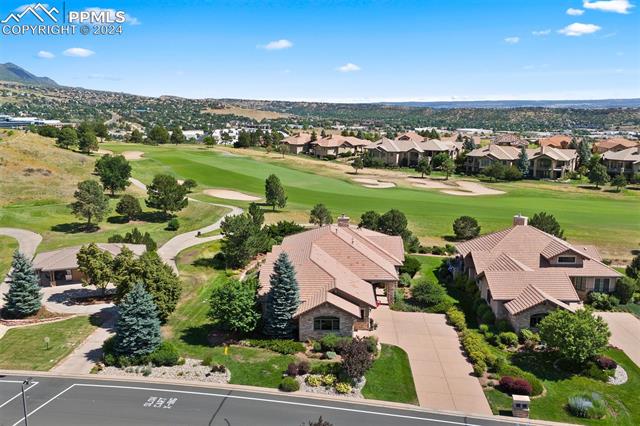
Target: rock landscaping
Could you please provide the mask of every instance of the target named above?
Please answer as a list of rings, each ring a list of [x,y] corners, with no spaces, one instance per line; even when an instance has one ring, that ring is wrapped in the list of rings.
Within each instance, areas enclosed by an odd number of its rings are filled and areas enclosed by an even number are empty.
[[[313,374],[307,374],[296,377],[300,385],[300,390],[304,392],[344,397],[354,399],[363,399],[362,390],[366,383],[366,379],[364,377],[354,385],[342,382],[337,382],[336,376],[329,374],[325,375]]]
[[[116,376],[145,377],[160,378],[176,380],[182,380],[197,381],[211,383],[228,383],[230,379],[230,371],[222,365],[215,365],[211,366],[203,365],[202,361],[194,359],[186,358],[183,365],[156,367],[148,366],[132,366],[123,368],[119,368],[114,366],[98,367],[97,375]]]
[[[610,377],[609,378],[607,383],[614,385],[621,385],[627,382],[628,381],[628,377],[627,373],[622,366],[618,365],[617,365],[616,369],[615,367],[614,375]]]

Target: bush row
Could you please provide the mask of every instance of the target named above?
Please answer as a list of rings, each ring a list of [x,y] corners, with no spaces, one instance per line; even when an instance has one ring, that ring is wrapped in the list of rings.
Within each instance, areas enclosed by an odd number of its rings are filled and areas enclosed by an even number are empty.
[[[142,365],[151,364],[155,366],[173,366],[185,362],[180,357],[178,350],[172,343],[164,341],[154,352],[147,355],[141,356],[130,356],[120,355],[115,352],[114,347],[115,342],[113,337],[104,342],[103,347],[103,361],[106,366],[115,366],[121,368],[136,365]]]
[[[262,348],[286,355],[291,355],[300,352],[304,352],[305,349],[303,344],[294,340],[278,339],[250,339],[243,342],[247,346]]]

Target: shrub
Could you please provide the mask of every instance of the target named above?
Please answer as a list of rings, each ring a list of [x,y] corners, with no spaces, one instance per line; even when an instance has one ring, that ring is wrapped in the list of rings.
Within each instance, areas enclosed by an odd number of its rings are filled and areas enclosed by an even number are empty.
[[[211,354],[209,354],[205,356],[201,363],[201,365],[206,366],[211,366],[213,363],[213,355]]]
[[[213,373],[224,373],[226,372],[226,368],[225,365],[216,363],[212,363],[211,366],[210,372]]]
[[[142,375],[145,377],[147,377],[151,375],[152,371],[152,366],[148,364],[144,367],[143,367],[142,371]]]
[[[463,312],[456,308],[453,307],[446,311],[446,316],[448,321],[450,325],[454,326],[458,331],[463,331],[467,329],[466,320]]]
[[[480,362],[485,363],[483,364],[493,366],[496,361],[496,357],[492,354],[483,338],[478,334],[470,330],[466,330],[462,333],[461,340],[462,344],[467,354],[473,363],[474,365]]]
[[[298,381],[294,377],[286,376],[288,377],[284,377],[279,386],[279,390],[286,392],[291,392],[298,391],[300,386]]]
[[[357,380],[361,378],[371,366],[373,362],[372,355],[368,349],[368,343],[363,339],[355,338],[342,350],[342,369],[346,376],[352,379]]]
[[[400,287],[410,287],[412,283],[412,278],[409,274],[405,272],[400,275],[398,285]]]
[[[518,336],[513,332],[501,332],[498,337],[500,342],[505,345],[511,347],[515,347],[518,343]]]
[[[581,396],[574,396],[569,398],[568,402],[568,406],[569,410],[574,416],[584,418],[588,418],[589,409],[593,407],[591,400]]]
[[[298,375],[298,373],[299,369],[297,364],[295,363],[289,363],[287,368],[286,375],[294,377]]]
[[[311,375],[307,376],[305,381],[308,386],[312,387],[316,387],[321,386],[322,382],[321,376],[317,375]]]
[[[489,307],[489,310],[484,312],[480,317],[479,319],[481,323],[489,324],[493,324],[495,321],[495,316]]]
[[[311,366],[309,362],[305,360],[301,361],[300,361],[298,365],[298,373],[299,375],[303,375],[308,374],[311,370]]]
[[[337,380],[335,375],[333,374],[327,374],[321,377],[321,378],[323,385],[328,386],[333,386],[336,381]]]
[[[521,329],[520,332],[520,340],[524,343],[527,341],[532,341],[537,344],[540,343],[540,335],[534,332],[529,329]]]
[[[596,361],[597,365],[602,369],[608,370],[612,370],[617,368],[617,362],[612,359],[606,356],[597,356]]]
[[[312,350],[315,352],[322,352],[322,346],[320,342],[318,341],[313,341],[312,346]]]
[[[513,330],[511,326],[507,320],[502,319],[496,321],[496,328],[500,333],[505,332],[512,332]]]
[[[405,260],[403,264],[399,269],[400,274],[408,273],[412,279],[421,268],[421,264],[419,260],[412,256],[408,256]]]
[[[597,292],[590,292],[587,297],[587,301],[593,308],[598,310],[609,311],[615,308],[619,303],[619,301],[617,297],[603,293]]]
[[[311,370],[311,374],[323,376],[330,374],[332,374],[335,376],[339,375],[341,371],[341,367],[340,363],[334,362],[328,363],[317,363],[313,365]]]
[[[276,352],[286,355],[291,355],[300,352],[304,352],[304,345],[300,342],[288,339],[250,339],[245,341],[245,345],[246,344],[253,347],[257,347],[270,350]]]
[[[489,331],[489,326],[486,324],[482,324],[479,326],[479,330],[482,334],[486,335]]]
[[[332,360],[336,358],[337,356],[336,352],[332,351],[327,351],[325,354],[326,359]]]
[[[180,225],[179,220],[176,218],[171,218],[167,224],[167,225],[166,229],[170,231],[176,231],[179,229]]]
[[[171,342],[165,341],[153,352],[148,356],[148,361],[152,363],[155,366],[173,366],[178,364],[180,359],[179,353],[177,349]]]
[[[433,306],[444,302],[448,297],[447,293],[444,287],[440,284],[431,282],[426,279],[421,279],[411,287],[411,291],[412,299],[418,303],[425,306]]]
[[[611,370],[602,370],[599,366],[592,362],[588,362],[586,367],[582,373],[583,375],[596,380],[604,382],[608,382],[609,377],[612,372]]]
[[[617,281],[616,286],[615,292],[616,296],[622,304],[628,304],[632,299],[634,294],[638,289],[638,285],[635,280],[629,277],[625,277]]]
[[[473,369],[474,373],[477,377],[481,377],[486,371],[487,367],[486,363],[482,361],[478,361],[477,363],[473,364]]]
[[[526,395],[532,395],[532,387],[530,383],[526,380],[521,378],[516,378],[509,376],[504,376],[499,380],[500,387],[502,391],[509,394]]]
[[[367,350],[372,354],[377,354],[378,348],[377,343],[378,345],[378,340],[377,336],[369,336],[363,339],[367,344]]]
[[[352,392],[352,387],[349,383],[340,382],[335,385],[335,389],[338,393],[343,394],[347,394]]]
[[[339,353],[341,353],[341,350],[353,339],[350,337],[340,337],[333,333],[329,333],[322,337],[320,341],[321,345],[323,351],[329,351]]]
[[[530,373],[526,372],[519,368],[515,366],[509,364],[505,364],[502,368],[496,370],[501,377],[508,376],[517,378],[521,378],[525,380],[531,385],[532,391],[531,395],[536,396],[542,394],[544,388],[542,382],[534,375]]]
[[[601,395],[594,392],[592,394],[584,393],[572,396],[568,400],[568,409],[571,414],[577,417],[595,419],[602,419],[606,414],[606,404]]]

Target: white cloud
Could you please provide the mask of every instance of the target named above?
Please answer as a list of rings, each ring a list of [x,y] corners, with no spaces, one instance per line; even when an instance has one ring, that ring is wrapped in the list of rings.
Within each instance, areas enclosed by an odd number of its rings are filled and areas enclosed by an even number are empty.
[[[96,53],[93,51],[88,49],[76,47],[72,48],[70,48],[64,51],[62,55],[73,57],[78,57],[85,58],[93,55]]]
[[[51,59],[55,58],[55,56],[52,52],[42,50],[37,53],[37,55],[38,57],[44,59]]]
[[[575,16],[579,16],[583,15],[585,11],[581,9],[574,8],[570,8],[566,10],[566,14],[568,15]]]
[[[359,71],[362,69],[357,65],[352,63],[348,63],[346,64],[341,66],[337,68],[338,71],[343,72],[354,72]]]
[[[592,2],[585,0],[583,2],[583,7],[587,9],[599,10],[606,12],[611,12],[623,14],[628,14],[630,9],[634,6],[627,0],[600,0]]]
[[[597,32],[602,28],[599,26],[594,24],[574,23],[569,25],[562,29],[558,30],[558,32],[567,36],[581,36],[587,34],[591,34]]]
[[[551,29],[543,29],[545,30],[540,30],[534,31],[531,33],[535,36],[545,36],[550,34],[551,33]]]
[[[293,47],[293,43],[290,41],[286,39],[282,39],[278,40],[272,41],[267,44],[262,46],[260,45],[257,47],[260,48],[268,50],[278,50],[287,49]]]
[[[85,11],[92,12],[107,12],[110,20],[114,21],[115,19],[116,10],[111,8],[89,7],[84,9]],[[141,23],[138,19],[125,13],[125,22],[131,25],[140,25]]]
[[[511,36],[513,37],[508,37],[503,40],[508,44],[516,44],[520,42],[520,38],[515,36]]]

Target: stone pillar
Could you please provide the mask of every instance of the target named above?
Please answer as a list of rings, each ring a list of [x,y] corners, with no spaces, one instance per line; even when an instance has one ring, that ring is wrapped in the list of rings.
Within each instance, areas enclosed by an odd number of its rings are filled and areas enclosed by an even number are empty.
[[[386,282],[386,289],[388,304],[391,305],[394,303],[395,299],[395,291],[397,287],[397,283],[394,281],[390,282]]]

